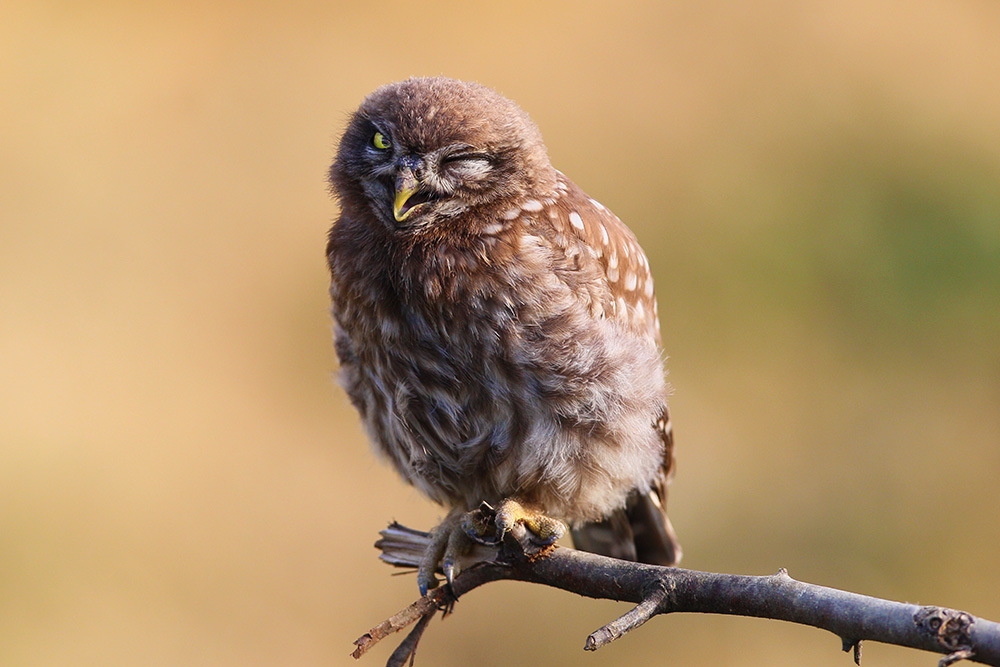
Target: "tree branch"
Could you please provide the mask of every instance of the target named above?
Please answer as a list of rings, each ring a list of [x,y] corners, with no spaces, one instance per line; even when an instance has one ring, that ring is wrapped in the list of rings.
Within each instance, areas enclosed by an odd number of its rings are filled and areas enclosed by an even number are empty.
[[[853,649],[855,661],[860,663],[860,641],[870,640],[945,654],[938,666],[943,667],[964,659],[1000,667],[1000,624],[973,616],[966,612],[940,607],[905,604],[796,581],[783,569],[771,576],[748,576],[712,573],[627,562],[566,548],[551,548],[539,551],[526,537],[523,527],[517,526],[505,539],[500,548],[477,546],[462,563],[462,572],[451,585],[438,588],[359,638],[353,655],[357,659],[382,638],[420,621],[389,661],[389,667],[400,666],[412,659],[426,623],[439,608],[447,614],[457,599],[478,586],[504,578],[547,585],[588,597],[634,602],[637,607],[588,636],[585,650],[598,650],[657,615],[675,612],[696,612],[738,615],[781,620],[822,628],[842,637],[845,652]],[[427,534],[392,523],[376,544],[384,561],[398,567],[415,568],[429,539]]]

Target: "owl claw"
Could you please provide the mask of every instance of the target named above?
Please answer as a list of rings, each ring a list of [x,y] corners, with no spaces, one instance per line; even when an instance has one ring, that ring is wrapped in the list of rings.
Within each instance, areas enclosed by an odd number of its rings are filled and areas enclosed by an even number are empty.
[[[482,502],[480,507],[463,515],[461,524],[464,532],[473,542],[487,546],[496,546],[501,540],[490,537],[492,532],[490,527],[494,522],[496,512],[493,507],[486,502]]]
[[[443,522],[432,531],[431,540],[422,556],[417,575],[419,589],[422,596],[439,585],[436,573],[439,567],[445,576],[447,583],[451,584],[461,571],[461,558],[468,553],[471,543],[464,525],[465,515],[454,510]]]
[[[553,544],[565,534],[566,526],[563,522],[533,510],[527,509],[515,500],[507,498],[501,503],[495,514],[496,536],[497,542],[502,541],[504,537],[516,524],[521,523],[528,529],[530,541],[535,545],[543,547]]]
[[[454,580],[456,572],[456,566],[453,560],[446,557],[442,564],[442,569],[448,584],[452,584]]]
[[[437,588],[439,584],[435,572],[442,558],[445,541],[440,539],[436,530],[431,542],[425,550],[418,568],[417,577],[418,586],[421,596],[426,596],[429,590]]]
[[[513,499],[505,499],[496,510],[485,501],[475,510],[465,513],[455,510],[431,532],[431,539],[422,556],[417,575],[418,587],[423,597],[429,590],[437,588],[440,583],[436,575],[440,568],[448,584],[452,583],[461,571],[461,560],[469,551],[473,543],[495,546],[501,543],[507,533],[519,523],[526,527],[530,541],[540,547],[551,545],[565,534],[566,526],[560,521],[526,508]]]

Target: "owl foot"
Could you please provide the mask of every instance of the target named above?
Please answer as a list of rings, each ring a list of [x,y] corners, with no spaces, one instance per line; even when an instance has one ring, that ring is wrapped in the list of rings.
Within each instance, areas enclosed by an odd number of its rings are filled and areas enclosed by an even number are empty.
[[[499,544],[510,530],[519,523],[525,526],[529,532],[529,540],[534,544],[541,547],[551,545],[565,534],[566,526],[563,522],[527,508],[514,499],[509,498],[502,501],[495,510],[488,503],[483,503],[480,508],[464,515],[463,526],[468,536],[474,541],[487,545]]]
[[[543,547],[553,544],[565,534],[566,526],[563,522],[527,508],[512,499],[504,499],[496,509],[484,502],[478,509],[465,513],[454,510],[431,532],[431,541],[422,556],[417,575],[419,591],[425,596],[428,590],[436,588],[440,583],[435,575],[439,567],[450,585],[461,570],[460,561],[470,550],[474,543],[492,546],[500,544],[507,533],[517,524],[523,524],[528,531],[528,538],[532,544]]]
[[[470,550],[472,543],[464,527],[465,515],[456,508],[431,533],[431,540],[423,554],[418,568],[417,579],[421,595],[426,595],[429,590],[437,587],[439,582],[435,574],[439,567],[444,574],[448,583],[451,583],[460,571],[459,560]]]

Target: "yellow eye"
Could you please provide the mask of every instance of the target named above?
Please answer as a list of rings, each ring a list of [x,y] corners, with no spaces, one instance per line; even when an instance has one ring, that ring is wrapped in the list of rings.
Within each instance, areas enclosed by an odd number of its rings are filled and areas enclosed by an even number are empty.
[[[384,136],[381,132],[376,131],[373,138],[372,142],[374,146],[380,150],[386,150],[391,147],[391,143],[388,138]]]

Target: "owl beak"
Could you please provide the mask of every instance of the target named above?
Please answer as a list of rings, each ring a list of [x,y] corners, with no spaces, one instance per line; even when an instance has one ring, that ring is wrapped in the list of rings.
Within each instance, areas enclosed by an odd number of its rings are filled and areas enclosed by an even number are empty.
[[[396,191],[393,208],[394,215],[396,222],[402,222],[412,213],[416,206],[407,206],[408,200],[416,193],[419,188],[419,183],[412,174],[408,170],[397,178],[396,185]]]
[[[397,222],[403,222],[419,205],[418,198],[411,201],[411,197],[417,193],[421,184],[416,175],[421,166],[418,160],[411,157],[405,157],[400,160],[395,183],[395,195],[393,209],[394,217]]]

